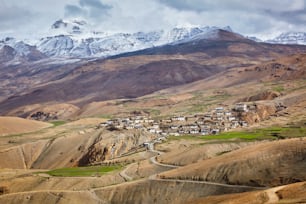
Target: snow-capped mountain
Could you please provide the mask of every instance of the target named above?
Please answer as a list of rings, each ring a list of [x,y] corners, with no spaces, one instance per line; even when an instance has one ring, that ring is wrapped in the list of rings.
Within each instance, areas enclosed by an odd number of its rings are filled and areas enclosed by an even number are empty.
[[[8,47],[8,46],[15,50],[15,54],[21,56],[25,56],[29,54],[31,46],[26,44],[25,43],[21,41],[17,41],[16,39],[12,38],[5,38],[5,39],[0,41],[0,48],[4,47],[4,46]]]
[[[9,64],[16,64],[20,63],[24,60],[30,61],[34,61],[42,59],[48,56],[45,55],[38,50],[37,50],[35,46],[32,46],[27,44],[22,41],[17,41],[16,39],[12,38],[4,38],[6,39],[0,41],[0,60],[3,62],[12,62]]]
[[[70,23],[59,20],[54,23],[51,28],[53,30],[60,31],[66,34],[43,38],[36,44],[38,50],[50,56],[82,57],[83,58],[109,56],[127,52],[129,52],[161,45],[167,44],[189,39],[199,34],[203,34],[221,28],[213,27],[189,27],[175,28],[168,30],[163,30],[148,32],[126,33],[108,34],[104,32],[89,31],[86,22],[82,21],[81,22],[77,21]],[[233,32],[232,31],[229,26],[223,29]]]
[[[4,40],[0,41],[0,47],[6,45],[16,49],[17,54],[21,56],[26,56],[29,52],[35,48],[40,52],[50,57],[82,58],[104,57],[143,49],[173,43],[183,42],[185,40],[192,39],[196,36],[201,36],[201,38],[211,38],[216,36],[211,35],[212,31],[215,31],[221,28],[215,27],[196,27],[178,27],[167,30],[161,30],[149,32],[125,33],[118,33],[112,34],[100,31],[91,30],[91,26],[87,24],[87,22],[80,20],[74,20],[70,21],[58,20],[50,26],[48,37],[43,37],[35,41],[30,45],[12,38],[8,38]],[[232,32],[231,27],[226,27],[222,29]]]
[[[265,41],[269,43],[282,44],[299,44],[306,45],[306,33],[302,32],[286,32],[288,33],[283,33],[277,37],[273,39],[267,41]]]
[[[202,27],[196,26],[182,27],[178,27],[167,30],[160,30],[148,32],[124,33],[109,33],[102,31],[93,30],[91,25],[83,20],[65,20],[59,19],[51,25],[47,35],[38,39],[31,39],[28,44],[24,41],[20,41],[13,38],[5,38],[4,40],[0,40],[0,49],[6,46],[13,48],[15,55],[20,58],[41,59],[43,54],[49,57],[72,58],[90,58],[103,57],[115,55],[168,44],[175,44],[198,39],[206,39],[217,38],[218,30],[221,29],[231,32],[233,32],[230,27],[221,28],[215,27]],[[289,32],[291,33],[285,33],[272,40],[264,41],[268,43],[295,44],[306,44],[306,33]],[[258,42],[264,42],[259,39],[254,37],[246,37],[249,39]],[[8,47],[6,47],[6,51],[8,51]]]

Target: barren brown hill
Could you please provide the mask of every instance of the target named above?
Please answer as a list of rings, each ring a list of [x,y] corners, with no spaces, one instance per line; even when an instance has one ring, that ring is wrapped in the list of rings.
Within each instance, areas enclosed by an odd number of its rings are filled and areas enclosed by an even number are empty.
[[[274,82],[286,81],[302,79],[302,80],[306,78],[306,54],[297,54],[295,55],[285,56],[254,65],[246,67],[238,67],[226,70],[217,74],[202,80],[184,85],[179,86],[167,89],[160,91],[160,93],[166,94],[177,93],[175,94],[193,92],[205,89],[228,88],[226,87],[240,86],[242,87],[252,83],[255,84]]]
[[[164,173],[160,175],[161,178],[210,181],[214,182],[232,184],[240,184],[254,186],[278,186],[306,180],[306,175],[303,170],[305,167],[305,159],[306,143],[305,139],[287,139],[289,140],[276,141],[250,146],[208,160],[202,161]]]
[[[153,62],[131,70],[111,71],[93,71],[80,74],[69,79],[63,80],[57,83],[53,83],[35,90],[27,94],[10,98],[1,104],[1,110],[8,110],[29,104],[52,102],[67,101],[79,104],[82,101],[104,100],[122,98],[133,98],[151,93],[154,91],[177,85],[189,83],[209,76],[219,71],[220,69],[198,64],[191,61],[183,60],[164,60],[166,61]]]
[[[122,131],[110,131],[103,128],[97,129],[99,123],[96,121],[103,121],[100,119],[90,120],[86,123],[87,119],[82,119],[82,120],[51,128],[49,128],[40,132],[23,135],[6,137],[0,141],[0,168],[23,169],[48,169],[89,165],[93,163],[102,162],[114,156],[119,156],[130,151],[133,148],[137,148],[146,141],[150,141],[157,136],[142,131],[134,130],[124,132]],[[112,153],[110,152],[114,144],[116,146]],[[39,124],[41,122],[35,122]]]
[[[27,92],[35,87],[39,87],[52,81],[58,80],[68,75],[74,69],[82,64],[82,61],[77,60],[73,60],[56,59],[58,60],[50,59],[43,59],[45,60],[33,61],[35,62],[27,61],[23,62],[20,64],[8,65],[0,64],[0,84],[1,88],[0,93],[0,101],[1,101],[15,95],[19,95]]]
[[[214,203],[223,204],[233,204],[248,203],[252,204],[287,203],[306,203],[306,185],[305,181],[300,183],[292,184],[286,186],[282,186],[262,191],[253,192],[249,192],[237,194],[233,194],[218,196],[211,196],[204,198],[191,201],[188,203],[197,204],[216,204]]]
[[[198,145],[197,146],[195,141],[191,142],[184,140],[177,142],[169,142],[169,144],[165,145],[158,146],[157,148],[162,151],[166,151],[167,153],[160,156],[158,159],[161,163],[171,164],[181,166],[185,166],[215,157],[219,156],[221,154],[239,149],[244,147],[253,145],[258,142],[232,142],[209,144],[210,143]],[[200,139],[199,143],[202,141]]]
[[[71,104],[64,104],[58,103],[60,104],[51,104],[47,103],[45,104],[35,104],[27,106],[23,106],[19,107],[11,112],[10,112],[6,115],[17,115],[21,117],[37,120],[43,121],[54,120],[63,120],[72,119],[79,110],[79,108],[78,107]]]
[[[183,204],[195,198],[202,197],[209,195],[218,195],[226,193],[235,193],[248,191],[248,189],[231,188],[220,186],[213,186],[205,184],[190,183],[170,181],[166,182],[157,180],[140,180],[112,186],[97,188],[90,190],[42,190],[23,192],[8,194],[0,196],[0,202],[7,203],[28,203],[29,199],[33,203],[63,203],[67,204],[82,203],[115,203],[138,204],[144,203],[151,204],[156,203],[167,204],[172,203]]]
[[[264,100],[272,100],[280,96],[281,94],[279,92],[273,91],[264,91],[262,92],[257,94],[240,100],[240,101],[245,102],[257,101]]]
[[[158,115],[166,116],[176,114],[194,114],[211,110],[219,104],[232,105],[240,101],[249,101],[256,102],[258,109],[257,115],[259,116],[254,115],[252,122],[270,118],[271,115],[275,115],[278,104],[282,104],[288,108],[280,114],[289,113],[287,120],[296,120],[295,115],[304,113],[305,109],[297,107],[303,107],[303,101],[306,101],[305,77],[301,74],[305,68],[303,63],[293,63],[298,56],[304,63],[305,59],[304,55],[294,55],[289,57],[279,59],[258,64],[254,66],[239,68],[232,68],[202,80],[184,85],[176,86],[168,89],[164,89],[145,96],[133,99],[112,100],[100,102],[94,102],[82,107],[78,115],[81,116],[88,116],[93,115],[100,116],[116,115],[118,116],[128,114],[135,109],[145,111],[153,116]],[[288,78],[281,79],[270,76],[273,71],[271,64],[280,64],[284,67],[292,66],[295,70],[288,71],[282,68],[276,69]],[[270,67],[260,71],[256,71],[256,67]]]
[[[32,120],[28,120],[20,118],[14,117],[0,117],[0,136],[13,134],[17,134],[31,132],[35,131],[48,127],[52,126],[51,124],[47,123],[40,122]]]

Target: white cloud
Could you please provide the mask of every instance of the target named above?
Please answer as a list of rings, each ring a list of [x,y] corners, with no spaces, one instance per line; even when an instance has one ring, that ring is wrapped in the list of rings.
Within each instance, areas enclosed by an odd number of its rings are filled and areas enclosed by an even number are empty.
[[[104,31],[115,31],[126,32],[147,31],[167,28],[177,26],[191,25],[230,26],[237,32],[248,35],[255,35],[268,38],[281,32],[292,31],[306,31],[306,19],[305,0],[258,0],[254,1],[234,0],[144,0],[48,0],[41,1],[37,0],[0,0],[0,35],[13,35],[21,37],[42,33],[47,31],[53,22],[61,18],[75,18],[77,17],[85,19],[97,29]]]

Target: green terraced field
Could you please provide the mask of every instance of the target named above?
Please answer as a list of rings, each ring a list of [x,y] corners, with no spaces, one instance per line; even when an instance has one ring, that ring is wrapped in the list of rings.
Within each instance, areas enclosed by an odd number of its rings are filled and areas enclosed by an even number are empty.
[[[118,165],[115,165],[111,166],[97,166],[81,167],[65,168],[52,170],[47,172],[44,172],[52,176],[69,177],[81,177],[96,176],[100,176],[107,173],[118,170],[122,169],[122,166]]]

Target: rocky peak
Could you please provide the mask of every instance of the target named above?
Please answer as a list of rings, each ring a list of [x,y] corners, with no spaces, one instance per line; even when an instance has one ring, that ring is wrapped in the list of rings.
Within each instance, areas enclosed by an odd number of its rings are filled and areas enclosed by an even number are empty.
[[[1,61],[9,61],[13,59],[14,59],[14,58],[16,54],[16,53],[15,49],[7,45],[4,45],[0,50],[0,57]]]

